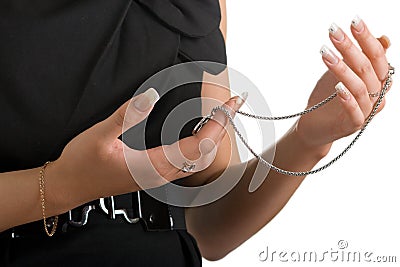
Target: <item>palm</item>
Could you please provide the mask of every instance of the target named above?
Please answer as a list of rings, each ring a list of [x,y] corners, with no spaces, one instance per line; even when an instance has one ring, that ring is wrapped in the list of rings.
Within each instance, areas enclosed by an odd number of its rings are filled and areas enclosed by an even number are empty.
[[[299,132],[310,145],[317,145],[315,146],[327,145],[340,138],[354,133],[359,127],[359,122],[363,122],[365,120],[363,113],[355,109],[353,114],[349,114],[342,106],[339,97],[335,97],[333,100],[316,110],[300,118],[297,128]],[[335,89],[334,88],[338,81],[331,72],[326,72],[318,82],[311,95],[308,102],[308,107],[318,103],[333,93]]]

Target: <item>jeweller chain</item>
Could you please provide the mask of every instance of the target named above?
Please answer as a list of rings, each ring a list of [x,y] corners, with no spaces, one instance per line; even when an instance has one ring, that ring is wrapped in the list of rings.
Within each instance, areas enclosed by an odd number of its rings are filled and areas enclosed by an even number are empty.
[[[222,106],[218,106],[214,108],[211,112],[212,117],[218,110],[223,112],[228,119],[234,130],[242,142],[248,149],[259,161],[273,170],[284,175],[291,176],[304,176],[317,173],[327,168],[344,156],[356,142],[358,140],[374,117],[386,94],[392,83],[392,76],[395,72],[393,67],[389,65],[389,70],[385,82],[377,100],[370,114],[365,121],[362,127],[358,133],[349,145],[338,155],[326,164],[316,169],[309,171],[303,171],[297,172],[284,170],[280,168],[273,165],[265,160],[251,148],[241,133],[238,129],[232,117],[229,112],[226,108]],[[324,100],[313,106],[301,112],[292,115],[275,117],[271,117],[255,115],[239,111],[236,112],[240,114],[251,118],[263,120],[280,120],[287,119],[303,115],[313,111],[324,105],[330,101],[337,96],[336,92]]]
[[[283,116],[266,116],[250,114],[239,110],[238,109],[237,113],[248,117],[260,120],[283,120],[292,118],[300,116],[302,116],[315,110],[329,102],[337,96],[337,92],[335,91],[334,93],[322,101],[303,111],[295,114]]]

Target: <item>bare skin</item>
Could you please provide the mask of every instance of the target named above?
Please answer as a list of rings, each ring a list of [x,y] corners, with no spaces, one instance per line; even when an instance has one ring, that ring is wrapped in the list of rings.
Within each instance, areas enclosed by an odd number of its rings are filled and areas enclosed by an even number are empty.
[[[343,34],[345,39],[336,40],[331,33],[330,38],[333,44],[342,55],[344,59],[337,58],[337,64],[331,64],[323,57],[323,61],[330,70],[320,78],[309,99],[309,106],[319,102],[332,92],[338,81],[342,81],[348,94],[342,93],[329,105],[301,118],[282,138],[276,145],[274,164],[283,168],[295,171],[311,170],[329,151],[332,143],[336,140],[349,135],[360,129],[365,119],[369,114],[376,99],[370,98],[367,92],[376,92],[380,90],[388,70],[388,64],[385,54],[389,42],[384,38],[376,39],[371,34],[363,21],[359,24],[362,30],[358,32],[353,25],[350,30],[363,51],[359,50],[350,40],[340,28],[337,34]],[[306,177],[287,177],[274,172],[270,172],[259,189],[253,193],[249,193],[248,188],[257,163],[254,159],[244,163],[237,162],[235,145],[225,141],[218,150],[233,150],[229,168],[237,168],[241,164],[246,164],[246,171],[237,186],[223,198],[209,205],[187,209],[186,214],[189,230],[196,238],[203,256],[211,261],[220,259],[239,246],[263,227],[282,209],[299,186]],[[218,174],[213,176],[212,171],[219,174],[217,170],[226,167],[226,156],[218,155],[214,163],[214,168],[208,169],[207,181],[211,181]],[[217,89],[205,84],[203,88],[204,97],[211,97]],[[201,173],[196,173],[191,179],[204,179]],[[226,19],[222,19],[221,30],[226,30]],[[221,0],[221,9],[225,9],[225,1]],[[263,154],[267,158],[270,151],[266,150]],[[221,100],[229,98],[229,94],[227,93]]]
[[[210,260],[218,260],[236,248],[263,227],[283,208],[305,177],[286,177],[271,171],[259,189],[252,194],[248,193],[248,186],[257,163],[254,159],[244,163],[240,163],[231,128],[220,122],[211,121],[205,125],[197,135],[180,140],[179,144],[186,158],[200,158],[199,146],[201,141],[206,138],[212,139],[219,149],[216,156],[206,169],[191,175],[186,182],[191,185],[201,185],[216,179],[223,170],[238,168],[246,163],[246,170],[238,185],[223,198],[207,206],[187,209],[186,213],[188,230],[197,240],[203,256]],[[387,71],[387,63],[384,46],[372,36],[364,22],[360,21],[362,29],[358,30],[352,27],[351,32],[361,47],[362,51],[355,47],[346,36],[340,42],[331,36],[332,43],[343,56],[343,60],[336,56],[337,62],[333,64],[323,58],[329,70],[318,82],[310,97],[309,104],[315,103],[315,99],[323,99],[339,80],[346,86],[348,94],[342,93],[330,105],[300,119],[276,145],[274,164],[281,167],[295,171],[310,170],[328,153],[333,142],[358,130],[371,109],[375,99],[369,97],[368,92],[379,91]],[[122,130],[123,119],[129,104],[125,103],[109,118],[93,126],[73,139],[65,148],[61,156],[46,168],[46,203],[48,216],[60,214],[87,202],[101,197],[137,191],[141,189],[133,180],[124,160],[123,149],[124,144],[117,139]],[[0,231],[42,218],[38,185],[39,168],[0,174],[0,194],[2,198],[0,209]],[[146,151],[152,160],[158,173],[169,182],[190,175],[181,172],[167,160],[161,146]],[[232,109],[232,114],[239,108],[238,97],[230,98],[230,91],[203,83],[202,96],[215,99]],[[145,111],[129,108],[129,125],[133,126],[145,118],[151,110],[151,106]],[[220,0],[223,15],[221,30],[226,38],[225,0]],[[131,155],[138,161],[142,160],[143,154],[132,150]],[[227,73],[221,73],[218,78],[228,83]],[[211,107],[203,105],[203,113],[207,114]],[[264,154],[272,153],[268,149]],[[116,177],[111,182],[109,177]],[[160,184],[156,181],[154,187]]]

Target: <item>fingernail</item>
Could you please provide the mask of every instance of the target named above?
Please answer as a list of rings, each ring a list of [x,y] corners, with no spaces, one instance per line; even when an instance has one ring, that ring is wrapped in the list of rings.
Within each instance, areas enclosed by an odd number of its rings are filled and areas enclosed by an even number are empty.
[[[344,32],[342,31],[340,27],[339,27],[334,23],[333,22],[329,28],[329,32],[330,34],[335,40],[340,42],[344,40],[345,38]]]
[[[347,88],[346,88],[342,82],[339,82],[335,87],[336,91],[338,94],[342,99],[346,100],[350,99],[350,93]]]
[[[241,95],[236,97],[235,103],[234,108],[233,106],[234,111],[238,111],[243,104],[246,100],[248,96],[248,92],[243,92]]]
[[[387,36],[383,35],[381,37],[377,38],[380,42],[384,49],[388,49],[391,45],[391,41],[390,40]]]
[[[142,112],[146,111],[156,103],[159,99],[159,95],[157,91],[153,88],[150,88],[141,94],[135,99],[134,104],[135,108]]]
[[[361,18],[358,15],[354,17],[351,23],[352,27],[359,33],[363,31],[364,27],[364,24]]]
[[[248,96],[248,92],[244,92],[240,95],[241,96],[237,98],[236,103],[239,107],[240,106],[247,100]]]
[[[331,64],[337,64],[339,61],[338,57],[335,55],[333,51],[328,48],[328,47],[324,45],[320,50],[320,52],[323,58]]]

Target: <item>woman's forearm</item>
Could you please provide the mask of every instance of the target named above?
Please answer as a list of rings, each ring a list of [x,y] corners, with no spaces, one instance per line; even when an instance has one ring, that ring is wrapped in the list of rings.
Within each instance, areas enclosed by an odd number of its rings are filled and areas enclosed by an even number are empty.
[[[41,168],[32,169],[3,173],[0,173],[0,194],[1,198],[0,211],[0,232],[15,226],[42,219],[42,210],[39,189],[39,173]],[[75,207],[100,197],[98,187],[91,185],[89,179],[82,179],[69,176],[67,172],[58,167],[58,162],[56,161],[47,166],[44,173],[45,181],[45,199],[46,217],[57,215],[65,212]]]
[[[145,151],[140,151],[129,148],[118,138],[121,134],[123,127],[132,127],[147,117],[159,97],[155,89],[149,89],[144,93],[140,94],[132,99],[134,104],[129,107],[131,101],[127,101],[108,118],[94,125],[71,140],[64,148],[62,153],[58,159],[47,166],[45,173],[46,217],[63,213],[75,207],[99,198],[123,194],[140,190],[144,188],[153,188],[164,184],[166,180],[171,181],[189,176],[191,173],[182,172],[180,168],[170,163],[164,152],[167,147],[174,153],[183,147],[186,154],[196,158],[206,155],[212,161],[212,149],[207,153],[201,154],[198,148],[201,140],[200,136],[211,137],[214,143],[221,143],[224,136],[224,127],[217,123],[213,125],[209,124],[204,127],[194,136],[184,138],[171,145],[152,148]],[[42,213],[39,189],[39,178],[40,168],[6,173],[0,173],[0,194],[1,198],[0,215],[0,232],[14,226],[41,219]],[[233,112],[239,109],[243,102],[239,102],[237,97],[233,97],[224,103]],[[141,180],[142,186],[138,185],[132,174],[132,169]],[[127,161],[133,164],[128,167]]]
[[[126,163],[123,151],[124,144],[117,138],[121,133],[123,126],[128,120],[124,120],[124,116],[127,112],[130,101],[127,101],[106,119],[94,125],[72,139],[64,148],[59,158],[47,166],[44,173],[46,217],[63,213],[73,208],[96,199],[103,197],[137,191],[140,189],[130,173]],[[41,197],[39,191],[39,178],[41,167],[32,169],[4,173],[0,173],[0,232],[15,226],[42,219]],[[136,104],[129,109],[129,125],[132,127],[147,117],[158,98],[157,92],[152,88],[132,99]],[[140,161],[140,155],[133,160]]]
[[[251,160],[248,165],[242,178],[236,187],[223,198],[209,205],[196,208],[187,209],[188,230],[197,238],[201,251],[205,257],[214,260],[221,258],[244,242],[258,231],[270,221],[285,205],[301,183],[305,177],[299,177],[285,176],[277,173],[271,170],[268,174],[262,185],[253,193],[249,193],[248,188],[257,164],[257,160]],[[314,148],[308,147],[303,143],[293,127],[277,144],[274,160],[274,164],[284,169],[295,171],[303,171],[312,169],[318,162],[329,150],[329,146]],[[267,154],[272,152],[271,150],[264,152],[264,158],[268,158]],[[229,168],[238,168],[233,166]]]
[[[1,198],[0,215],[0,232],[10,228],[14,226],[38,220],[42,218],[42,210],[40,202],[39,185],[39,173],[41,168],[33,168],[35,169],[24,170],[5,173],[0,173],[0,194]],[[45,184],[46,214],[48,217],[65,212],[69,208],[75,205],[79,205],[80,200],[84,198],[79,196],[79,192],[69,195],[68,201],[60,199],[67,195],[69,191],[67,187],[60,187],[59,180],[62,180],[61,173],[54,173],[55,167],[51,164],[45,169]],[[69,205],[64,204],[69,202]]]
[[[42,215],[41,214],[39,187],[39,174],[40,168],[35,168],[33,169],[4,173],[0,173],[0,193],[1,197],[0,218],[0,232],[17,225],[40,219]],[[49,193],[46,197],[46,206],[48,215],[56,214],[58,212],[55,208],[54,202],[51,197],[53,195]],[[51,185],[51,181],[46,180],[46,184],[47,190]]]

